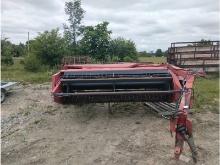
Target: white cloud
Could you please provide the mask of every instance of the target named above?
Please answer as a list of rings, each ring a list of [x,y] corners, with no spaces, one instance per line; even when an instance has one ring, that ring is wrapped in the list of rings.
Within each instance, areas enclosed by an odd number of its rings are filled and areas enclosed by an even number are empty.
[[[115,1],[109,0],[82,0],[82,5],[86,12],[83,22],[86,25],[94,25],[103,21],[107,21],[110,22],[109,29],[113,31],[112,35],[114,38],[121,36],[125,38],[133,40],[136,44],[138,50],[154,50],[158,48],[167,49],[171,42],[180,41],[192,41],[199,40],[202,38],[214,40],[219,39],[219,18],[219,0],[187,0],[181,1],[169,0],[163,1],[165,0],[119,0]],[[2,32],[3,36],[9,37],[10,40],[16,43],[27,41],[27,32],[29,31],[32,38],[36,36],[38,32],[44,32],[42,31],[58,27],[61,29],[66,20],[66,17],[64,11],[64,0],[2,0]]]

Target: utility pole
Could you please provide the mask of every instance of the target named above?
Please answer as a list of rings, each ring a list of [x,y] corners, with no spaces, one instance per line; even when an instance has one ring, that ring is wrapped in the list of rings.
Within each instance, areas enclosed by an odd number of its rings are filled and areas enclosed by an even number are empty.
[[[28,34],[28,46],[27,44],[28,48],[28,57],[29,55],[29,31]]]

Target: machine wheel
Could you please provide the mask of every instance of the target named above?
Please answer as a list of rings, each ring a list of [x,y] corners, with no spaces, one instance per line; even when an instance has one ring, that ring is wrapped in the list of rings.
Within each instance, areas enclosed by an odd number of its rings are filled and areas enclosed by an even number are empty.
[[[3,103],[5,99],[5,94],[6,94],[5,90],[1,90],[1,103]]]

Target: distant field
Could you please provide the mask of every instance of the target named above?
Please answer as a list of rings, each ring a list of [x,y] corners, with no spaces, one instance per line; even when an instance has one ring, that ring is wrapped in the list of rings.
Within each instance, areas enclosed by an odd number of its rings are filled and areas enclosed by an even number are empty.
[[[160,63],[166,63],[166,57],[144,57],[142,56],[138,58],[140,62],[147,62]]]

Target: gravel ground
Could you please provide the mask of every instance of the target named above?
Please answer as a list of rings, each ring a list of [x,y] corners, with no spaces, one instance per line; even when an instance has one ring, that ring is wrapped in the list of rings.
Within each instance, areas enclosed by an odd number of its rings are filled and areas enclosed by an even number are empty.
[[[169,132],[169,122],[161,118],[139,103],[122,104],[116,104],[112,105],[114,112],[111,116],[108,112],[107,104],[101,104],[85,105],[80,107],[71,105],[60,105],[53,102],[50,93],[50,86],[47,84],[40,85],[33,85],[19,86],[12,92],[10,92],[6,100],[1,106],[1,150],[2,148],[1,160],[3,165],[33,165],[37,164],[70,165],[89,165],[93,164],[100,165],[161,165],[176,165],[174,164],[184,165],[193,164],[190,155],[189,147],[186,144],[182,157],[178,162],[173,159],[174,138],[171,138]],[[219,114],[212,113],[207,110],[201,113],[197,113],[192,116],[194,127],[194,136],[195,142],[198,148],[199,156],[198,164],[217,165],[219,162]]]

